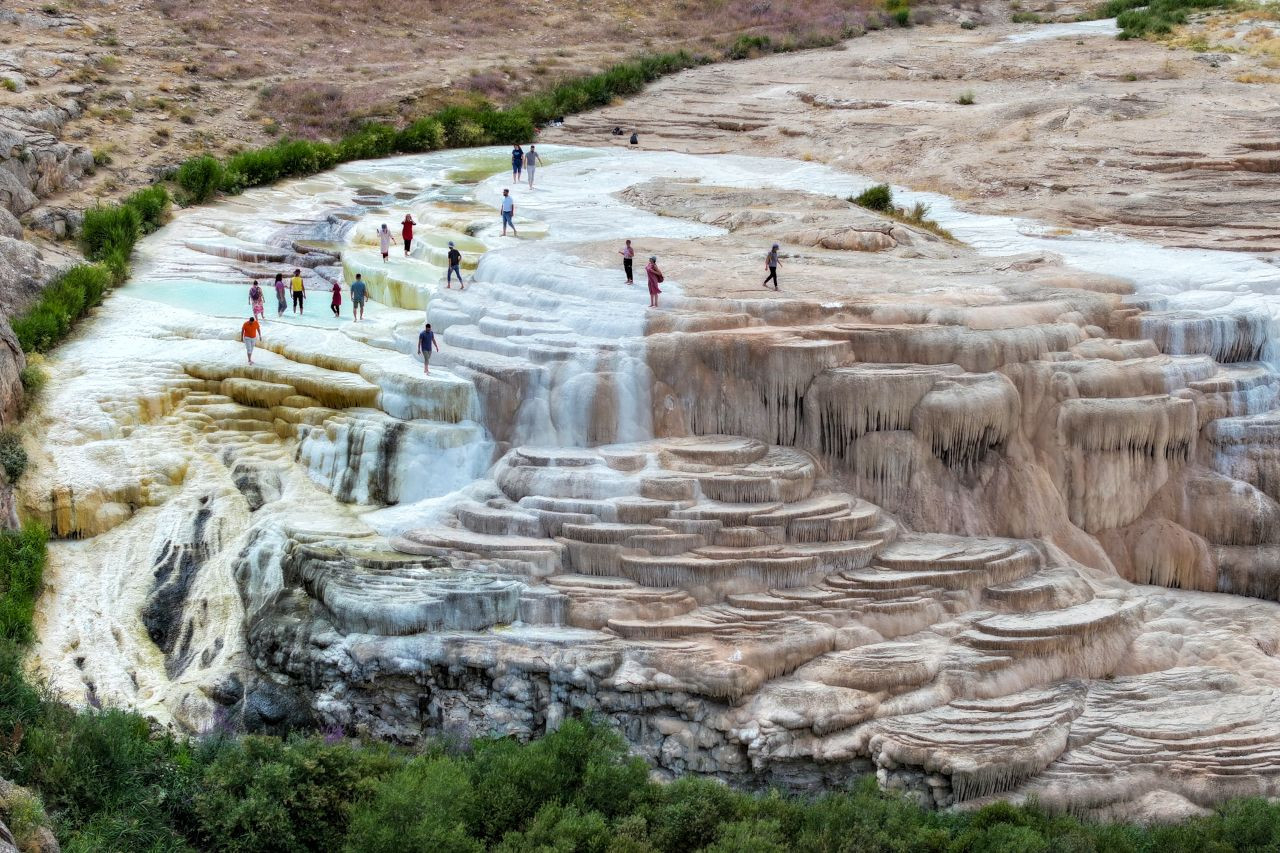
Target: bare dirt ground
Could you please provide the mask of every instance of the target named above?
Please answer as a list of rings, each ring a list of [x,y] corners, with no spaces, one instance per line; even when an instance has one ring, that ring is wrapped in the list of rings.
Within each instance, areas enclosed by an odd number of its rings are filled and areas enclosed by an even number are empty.
[[[1163,244],[1280,253],[1280,86],[1265,80],[1275,59],[1260,51],[1221,51],[1210,42],[1197,44],[1199,51],[1093,34],[1014,43],[1006,38],[1033,29],[1022,25],[966,29],[939,25],[904,33],[873,33],[826,50],[700,68],[660,81],[624,104],[570,119],[565,127],[547,133],[547,141],[595,145],[626,144],[608,133],[616,125],[639,128],[642,147],[697,152],[741,153],[813,160],[920,190],[935,190],[957,197],[976,210],[1041,218],[1064,227],[1108,227]],[[1255,31],[1251,42],[1266,44],[1266,34]],[[972,105],[957,103],[965,93],[972,96]]]
[[[102,162],[99,172],[53,203],[80,207],[151,181],[156,172],[205,150],[217,153],[266,144],[282,135],[336,138],[364,120],[398,121],[415,118],[445,103],[480,97],[503,103],[567,77],[597,70],[635,54],[676,49],[713,50],[745,32],[799,40],[859,30],[877,17],[872,0],[810,0],[778,6],[746,0],[658,0],[642,8],[622,0],[500,3],[471,0],[389,0],[371,5],[334,0],[218,0],[204,4],[180,0],[8,0],[0,10],[0,77],[13,81],[0,89],[0,106],[24,109],[69,97],[81,102],[86,112],[61,130],[62,139],[90,146]],[[942,15],[961,16],[968,0],[957,0]]]
[[[645,147],[787,156],[821,161],[917,189],[938,189],[982,210],[1037,216],[1066,227],[1114,227],[1164,244],[1280,252],[1280,88],[1277,14],[1221,15],[1176,35],[1169,46],[1097,35],[1013,42],[1036,26],[1009,24],[1012,5],[954,2],[912,12],[931,25],[877,31],[826,49],[706,66],[660,82],[641,95],[547,132],[547,140],[604,146],[619,141],[607,133],[615,125],[640,128]],[[334,136],[363,119],[398,120],[420,114],[450,99],[484,96],[500,102],[637,52],[723,44],[739,32],[770,33],[779,38],[865,27],[882,15],[864,0],[811,0],[779,6],[745,0],[661,0],[642,9],[619,1],[505,5],[458,0],[356,6],[339,0],[191,3],[172,0],[13,0],[0,33],[0,77],[18,78],[0,91],[0,103],[24,108],[72,97],[86,109],[61,130],[62,139],[91,147],[102,165],[75,188],[47,200],[73,209],[118,196],[193,154],[266,144],[281,135]],[[1070,19],[1081,9],[1048,3],[1038,10],[1049,18]]]

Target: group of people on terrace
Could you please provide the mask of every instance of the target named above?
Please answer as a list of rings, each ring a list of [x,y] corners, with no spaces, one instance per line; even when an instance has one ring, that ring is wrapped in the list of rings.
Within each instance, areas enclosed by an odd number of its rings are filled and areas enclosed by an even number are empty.
[[[307,293],[301,270],[296,268],[286,285],[283,273],[277,273],[273,284],[277,299],[277,317],[283,317],[292,300],[293,314],[304,315]],[[249,291],[251,317],[242,325],[241,338],[245,345],[249,364],[253,364],[254,347],[263,340],[261,321],[265,321],[265,300],[263,288],[254,279]],[[544,162],[532,143],[525,152],[519,144],[513,147],[511,157],[513,180],[518,181],[526,174],[529,188],[533,189],[537,167]],[[656,255],[650,255],[644,269],[650,298],[649,308],[657,308],[664,276]],[[363,321],[368,286],[359,273],[349,286],[352,320]],[[455,276],[460,290],[466,289],[461,270],[462,254],[451,240],[447,252],[446,289],[451,289]],[[510,227],[513,236],[518,236],[515,223],[515,201],[509,188],[503,188],[500,204],[503,237]],[[774,243],[765,258],[766,275],[762,287],[778,290],[779,244]],[[424,373],[429,373],[430,352],[440,350],[429,323],[419,336],[417,352],[423,359]],[[620,251],[626,285],[634,285],[634,267],[635,249],[628,238]],[[416,223],[411,214],[406,214],[400,225],[401,240],[405,258],[410,256]],[[387,264],[395,240],[388,225],[384,222],[377,231],[381,259]],[[335,318],[340,318],[343,304],[342,281],[331,281],[330,310]]]

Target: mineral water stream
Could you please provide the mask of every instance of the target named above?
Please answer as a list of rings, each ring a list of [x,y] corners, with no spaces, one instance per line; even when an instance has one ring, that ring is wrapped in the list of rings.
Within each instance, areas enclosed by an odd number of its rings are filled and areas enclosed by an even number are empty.
[[[242,661],[242,610],[232,564],[261,515],[324,529],[369,525],[380,534],[431,521],[457,492],[484,476],[497,450],[475,389],[444,362],[426,381],[412,355],[418,329],[444,291],[445,253],[450,239],[463,251],[475,287],[450,297],[448,312],[471,311],[489,323],[499,344],[504,324],[546,323],[550,333],[584,343],[555,374],[564,387],[588,389],[602,357],[592,342],[642,340],[648,311],[642,271],[646,238],[693,238],[722,234],[721,228],[635,210],[615,194],[652,178],[675,178],[737,188],[802,190],[846,198],[875,182],[820,165],[779,159],[543,146],[536,191],[510,181],[508,149],[458,151],[346,164],[325,174],[252,191],[212,206],[186,210],[140,245],[133,278],[50,359],[54,378],[44,406],[85,441],[116,446],[75,458],[75,480],[88,486],[121,478],[122,461],[154,466],[166,454],[185,472],[172,499],[138,511],[97,537],[52,545],[48,590],[41,600],[36,664],[56,692],[71,701],[127,705],[197,729],[209,723],[208,685]],[[279,497],[250,519],[218,470],[218,454],[181,431],[165,433],[135,410],[165,406],[167,378],[198,372],[232,377],[245,361],[237,330],[247,315],[248,274],[259,274],[267,305],[266,342],[284,349],[258,354],[267,381],[308,382],[351,417],[310,435],[287,459]],[[1280,317],[1280,268],[1259,257],[1227,252],[1170,249],[1104,232],[1063,232],[1032,220],[970,213],[947,197],[898,189],[900,203],[926,202],[938,223],[984,255],[1051,253],[1082,270],[1129,278],[1141,294],[1166,296],[1171,307],[1217,310],[1260,308]],[[191,591],[212,603],[193,643],[205,649],[201,662],[174,676],[138,616],[154,586],[156,558],[195,536],[210,562]],[[298,252],[311,249],[340,251],[341,263],[318,271],[350,282],[358,272],[370,283],[366,323],[352,323],[345,287],[342,319],[331,317],[326,290],[311,290],[305,315],[277,317],[268,269],[290,274]],[[567,412],[551,412],[545,389],[534,388],[518,411],[512,443],[585,444],[589,389],[565,396]],[[641,348],[612,355],[624,418],[623,441],[651,434],[648,378]],[[623,288],[620,268],[601,269],[573,256],[573,243],[635,239],[639,287]],[[520,239],[502,237],[496,209],[504,187],[513,186]],[[410,212],[419,223],[411,257],[402,257],[399,223]],[[376,228],[386,222],[397,241],[386,264],[379,257]],[[394,454],[385,436],[395,422],[405,425]],[[666,298],[679,298],[680,271],[672,269]]]

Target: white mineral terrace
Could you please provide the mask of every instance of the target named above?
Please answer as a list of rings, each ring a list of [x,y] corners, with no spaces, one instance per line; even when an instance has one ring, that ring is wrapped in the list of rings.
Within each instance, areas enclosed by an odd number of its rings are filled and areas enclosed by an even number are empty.
[[[50,359],[51,384],[30,423],[33,470],[24,481],[23,510],[55,530],[33,664],[69,702],[135,707],[166,723],[200,731],[220,712],[264,728],[302,718],[402,741],[451,730],[537,734],[577,708],[605,714],[663,771],[814,786],[868,771],[933,805],[1033,793],[1049,804],[1158,814],[1211,804],[1227,795],[1280,792],[1280,604],[1280,541],[1280,382],[1272,364],[1280,269],[1246,254],[1161,248],[1105,233],[1062,232],[1032,221],[971,214],[942,196],[899,190],[899,203],[925,202],[960,245],[847,204],[870,180],[801,161],[546,146],[536,189],[511,183],[505,148],[361,162],[186,212],[141,244],[132,277]],[[238,338],[251,277],[266,291],[264,338],[251,367]],[[309,294],[304,315],[276,316],[272,278],[302,268]],[[783,242],[782,292],[761,290],[763,250]],[[666,274],[660,310],[649,310],[643,265],[655,253]],[[425,319],[442,345],[427,377],[413,351]],[[467,289],[444,289],[448,242],[463,251]],[[372,297],[363,322],[352,322],[348,284],[361,273]],[[519,237],[503,237],[496,207],[512,186]],[[625,237],[636,241],[636,287],[625,286],[617,254]],[[405,214],[418,222],[410,257],[398,243]],[[385,222],[397,240],[384,264],[375,232]],[[332,282],[344,282],[341,319],[328,310]]]

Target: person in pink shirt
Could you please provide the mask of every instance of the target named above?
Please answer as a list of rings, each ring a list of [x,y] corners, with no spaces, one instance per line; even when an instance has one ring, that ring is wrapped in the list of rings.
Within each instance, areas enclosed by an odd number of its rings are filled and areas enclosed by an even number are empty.
[[[633,264],[634,252],[631,240],[627,238],[624,248],[618,253],[622,255],[623,261],[623,267],[626,278],[626,284],[630,285],[634,285],[633,274]]]

